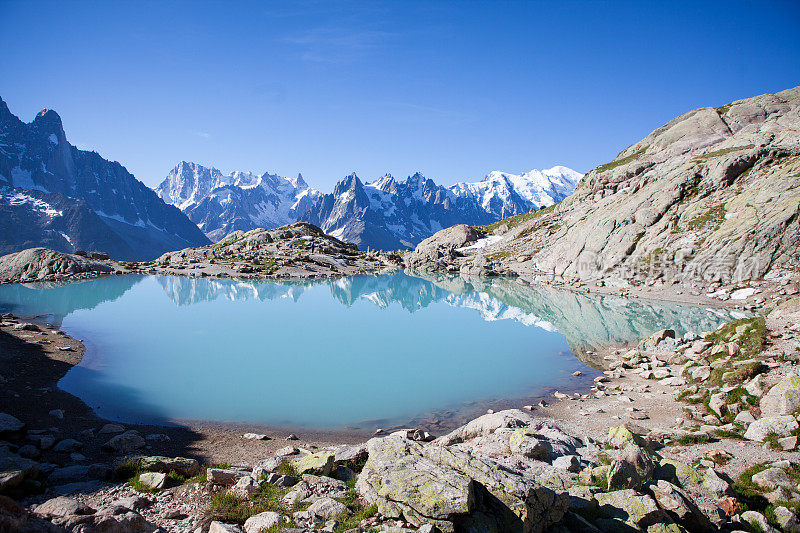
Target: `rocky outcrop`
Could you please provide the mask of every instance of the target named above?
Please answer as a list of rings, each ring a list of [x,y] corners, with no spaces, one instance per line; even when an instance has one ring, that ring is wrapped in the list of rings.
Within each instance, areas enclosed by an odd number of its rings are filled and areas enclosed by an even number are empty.
[[[0,282],[49,281],[58,281],[79,279],[83,274],[90,277],[114,272],[115,268],[109,264],[86,258],[86,257],[58,252],[44,248],[32,248],[0,257]]]
[[[461,255],[456,250],[476,241],[482,235],[474,228],[461,223],[443,230],[424,240],[410,253],[406,255],[405,262],[407,267],[414,270],[429,271],[455,270],[449,267],[455,259]]]
[[[800,201],[796,177],[800,169],[800,87],[751,98],[716,108],[700,108],[676,118],[620,153],[614,161],[595,168],[582,179],[571,196],[551,208],[514,217],[483,228],[504,238],[476,253],[489,255],[520,275],[546,275],[569,279],[618,278],[624,280],[675,278],[730,282],[760,278],[770,271],[796,271],[800,262],[800,224],[798,220]],[[445,260],[442,270],[452,268]]]
[[[540,531],[561,519],[567,508],[568,498],[525,477],[522,473],[500,469],[488,462],[460,450],[430,444],[425,445],[397,436],[371,439],[368,443],[369,458],[357,482],[356,489],[366,500],[377,504],[380,515],[402,518],[417,526],[430,522],[443,531],[465,530],[502,531]]]

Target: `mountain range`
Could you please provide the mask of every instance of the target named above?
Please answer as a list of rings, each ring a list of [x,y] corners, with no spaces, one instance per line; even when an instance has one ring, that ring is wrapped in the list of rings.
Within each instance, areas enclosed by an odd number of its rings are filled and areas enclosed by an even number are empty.
[[[226,175],[217,169],[204,167],[194,163],[180,162],[155,190],[162,200],[179,208],[213,241],[219,241],[232,231],[239,230],[247,231],[257,228],[272,228],[298,221],[300,214],[307,212],[320,193],[306,184],[300,174],[294,180],[267,173],[259,175],[249,172],[235,172]]]
[[[354,173],[338,182],[331,193],[323,194],[307,185],[302,176],[292,179],[270,174],[257,175],[249,172],[236,172],[225,175],[219,170],[181,161],[155,190],[164,201],[178,207],[215,242],[234,230],[249,230],[261,227],[273,227],[297,221],[311,222],[336,238],[355,243],[360,247],[387,250],[411,247],[439,230],[459,223],[486,224],[520,213],[552,205],[571,194],[582,174],[561,166],[541,171],[535,170],[519,175],[493,171],[480,182],[455,184],[447,189],[418,173],[399,181],[389,174],[366,184]]]
[[[5,102],[0,98],[0,255],[35,246],[44,246],[58,251],[101,250],[120,260],[149,260],[171,250],[207,244],[210,240],[179,209],[162,201],[152,190],[139,181],[119,163],[106,160],[95,152],[80,150],[67,141],[61,119],[54,110],[42,110],[31,123],[25,123],[10,112]]]
[[[106,160],[94,151],[80,150],[68,142],[60,117],[55,111],[44,109],[29,123],[22,122],[0,98],[0,255],[40,245],[57,251],[96,250],[106,252],[118,260],[147,261],[166,252],[216,242],[233,231],[275,227],[300,221],[313,223],[330,235],[365,248],[389,250],[411,247],[440,230],[458,223],[481,225],[557,203],[571,194],[582,175],[563,166],[518,175],[494,171],[481,180],[444,187],[418,173],[400,181],[389,175],[366,183],[353,173],[338,182],[331,193],[324,194],[308,185],[300,174],[292,179],[268,173],[236,172],[225,174],[214,168],[183,161],[173,168],[154,192],[117,162]]]

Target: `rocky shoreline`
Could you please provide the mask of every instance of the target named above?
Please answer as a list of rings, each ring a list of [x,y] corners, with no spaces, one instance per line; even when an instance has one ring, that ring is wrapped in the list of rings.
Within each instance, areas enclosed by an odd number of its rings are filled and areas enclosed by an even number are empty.
[[[666,330],[636,346],[610,348],[592,355],[605,370],[590,391],[573,394],[554,393],[553,401],[487,414],[433,441],[424,428],[379,435],[357,446],[319,434],[295,436],[275,434],[243,436],[243,429],[167,428],[110,424],[96,417],[88,406],[55,387],[56,381],[83,356],[83,344],[58,331],[5,316],[0,331],[3,350],[2,442],[2,492],[18,499],[1,498],[0,531],[232,531],[289,530],[496,531],[601,531],[800,530],[794,511],[800,504],[797,442],[800,377],[793,377],[800,354],[800,304],[785,291],[789,284],[765,283],[743,300],[714,300],[756,311],[757,316],[708,333],[676,339]],[[185,457],[181,460],[154,460],[152,456]]]

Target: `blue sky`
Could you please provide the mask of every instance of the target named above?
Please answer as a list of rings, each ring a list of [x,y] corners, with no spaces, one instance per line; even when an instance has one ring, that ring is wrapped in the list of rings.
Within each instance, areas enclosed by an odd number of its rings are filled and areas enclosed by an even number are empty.
[[[146,184],[155,186],[180,159],[232,170],[269,171],[291,176],[301,171],[311,185],[326,191],[353,170],[368,181],[388,172],[402,178],[417,170],[443,184],[479,179],[493,169],[516,172],[562,164],[584,172],[605,161],[681,112],[800,85],[800,2],[310,2],[0,2],[0,95],[16,115],[28,122],[45,106],[60,112],[70,142],[120,162]]]

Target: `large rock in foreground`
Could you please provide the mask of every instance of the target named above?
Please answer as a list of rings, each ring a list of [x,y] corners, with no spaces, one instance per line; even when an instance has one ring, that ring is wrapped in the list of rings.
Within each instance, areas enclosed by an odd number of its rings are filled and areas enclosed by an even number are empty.
[[[369,458],[357,482],[356,491],[369,502],[376,504],[381,515],[389,517],[401,517],[418,527],[429,522],[446,532],[456,530],[537,532],[560,520],[567,510],[569,499],[566,493],[558,493],[523,477],[522,473],[499,468],[488,461],[474,457],[463,451],[433,444],[424,445],[398,436],[372,439],[367,443]]]

